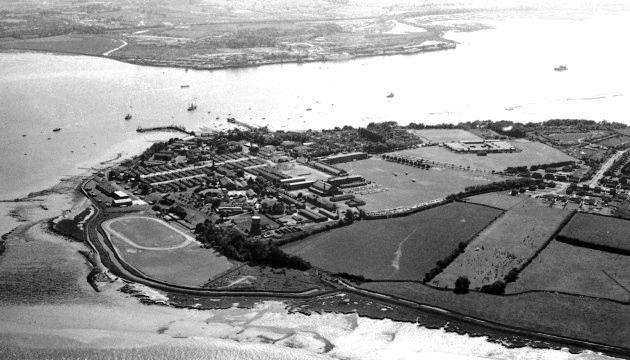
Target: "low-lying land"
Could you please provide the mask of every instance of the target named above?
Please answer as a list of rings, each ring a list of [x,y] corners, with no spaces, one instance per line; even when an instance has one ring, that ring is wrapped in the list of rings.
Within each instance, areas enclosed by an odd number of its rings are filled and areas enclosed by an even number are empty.
[[[506,293],[517,293],[532,290],[554,291],[600,298],[606,298],[624,302],[630,302],[630,257],[622,255],[576,246],[557,241],[552,241],[519,275],[517,281],[508,285]]]
[[[395,154],[405,155],[411,157],[420,158],[430,162],[434,162],[444,164],[451,164],[456,166],[475,170],[490,171],[502,171],[509,167],[523,166],[527,166],[568,161],[574,161],[574,158],[556,149],[541,143],[520,140],[522,141],[509,141],[518,151],[511,153],[490,153],[484,156],[478,156],[474,154],[465,154],[453,152],[442,146],[429,146],[399,151]]]
[[[363,160],[340,164],[337,166],[350,173],[359,175],[372,182],[369,186],[351,190],[355,194],[366,202],[364,210],[369,211],[402,207],[407,207],[438,199],[442,199],[449,195],[463,191],[466,187],[486,184],[504,179],[490,174],[481,175],[474,173],[438,168],[433,168],[426,170],[393,162],[387,161],[377,158]]]
[[[585,246],[608,249],[630,254],[630,222],[629,220],[583,213],[577,213],[558,234],[558,238],[563,241],[580,243]]]
[[[466,276],[470,281],[470,288],[480,288],[485,285],[490,285],[497,281],[503,281],[512,268],[518,270],[532,258],[542,249],[571,213],[564,210],[539,206],[534,199],[529,199],[509,210],[476,237],[473,241],[469,243],[464,252],[459,256],[432,281],[433,286],[454,288],[456,280],[462,276]]]
[[[427,272],[433,268],[436,262],[446,257],[463,242],[467,242],[500,214],[499,210],[483,206],[460,203],[452,203],[404,217],[389,219],[363,221],[311,237],[284,247],[285,251],[303,258],[316,266],[334,273],[346,273],[371,279],[408,280],[421,281]]]
[[[216,279],[205,284],[204,287],[219,290],[246,290],[269,291],[302,292],[314,289],[320,289],[328,287],[317,277],[313,273],[314,270],[302,271],[291,269],[276,269],[269,267],[254,267],[247,265],[243,265]]]
[[[407,282],[366,282],[359,286],[364,289],[381,292],[420,303],[435,304],[443,308],[506,325],[529,329],[539,332],[550,333],[572,338],[630,348],[630,329],[627,325],[630,321],[630,313],[626,305],[607,300],[589,298],[570,295],[549,293],[532,293],[508,296],[496,296],[482,293],[472,292],[463,296],[447,291],[436,290],[420,284]]]
[[[129,265],[149,277],[176,285],[189,286],[200,286],[204,284],[210,279],[232,267],[231,263],[223,256],[219,256],[212,250],[204,249],[193,239],[180,233],[163,223],[158,223],[159,220],[146,221],[136,217],[121,220],[136,226],[128,226],[127,229],[133,229],[122,234],[115,230],[120,219],[111,220],[104,223],[103,227],[108,234],[109,239],[121,258]],[[149,233],[156,234],[156,237],[148,237],[142,232],[134,231],[139,228],[147,229]],[[157,235],[168,231],[168,229],[174,233],[166,236]],[[173,242],[174,237],[183,240],[178,243]]]

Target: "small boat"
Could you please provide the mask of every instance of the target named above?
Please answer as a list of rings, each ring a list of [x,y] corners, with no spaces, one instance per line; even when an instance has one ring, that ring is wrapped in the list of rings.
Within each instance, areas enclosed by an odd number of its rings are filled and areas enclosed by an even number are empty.
[[[181,85],[180,88],[188,88],[191,86],[189,85],[185,84],[187,85]]]
[[[132,116],[132,115],[128,113],[124,118],[124,119],[128,121],[129,120],[131,120]]]
[[[51,131],[56,132],[62,131],[61,130],[61,128],[55,128]]]
[[[568,70],[567,66],[565,65],[560,65],[556,67],[555,66],[554,70],[559,72]]]
[[[236,119],[232,117],[228,117],[230,118],[227,118],[227,122],[230,123],[235,123],[236,121]]]
[[[306,111],[310,111],[313,109],[311,108],[306,108]]]
[[[197,109],[197,105],[193,103],[191,103],[189,107],[186,109],[189,111],[193,111]]]
[[[394,97],[394,93],[391,93],[391,92],[385,97],[389,98],[393,98]]]

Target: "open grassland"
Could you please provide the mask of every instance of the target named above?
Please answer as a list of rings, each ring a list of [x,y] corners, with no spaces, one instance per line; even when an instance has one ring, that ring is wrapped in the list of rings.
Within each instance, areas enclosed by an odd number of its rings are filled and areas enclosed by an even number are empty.
[[[138,245],[145,247],[164,247],[177,246],[191,239],[180,231],[157,219],[145,217],[133,217],[129,216],[115,219],[106,223],[105,225],[107,229],[117,232],[119,236],[123,237]]]
[[[534,256],[540,249],[544,247],[570,213],[569,211],[553,208],[538,206],[533,199],[529,199],[509,210],[477,236],[455,260],[440,274],[433,279],[432,286],[453,288],[456,279],[461,276],[467,276],[470,281],[470,288],[479,288],[484,285],[488,285],[504,278],[512,268],[519,268]]]
[[[101,55],[106,52],[122,45],[122,41],[104,36],[82,35],[69,34],[56,36],[23,40],[15,40],[0,42],[0,49],[13,49],[54,52],[58,52],[76,54]]]
[[[569,295],[548,293],[532,293],[508,296],[499,296],[473,292],[463,295],[454,294],[453,292],[437,290],[417,283],[405,282],[390,283],[382,282],[362,283],[361,288],[384,293],[421,303],[429,304],[506,325],[519,327],[538,332],[550,333],[578,339],[625,347],[630,347],[630,312],[627,305],[605,300]]]
[[[304,271],[289,269],[277,269],[266,267],[244,265],[215,280],[208,283],[203,287],[221,290],[242,290],[275,291],[293,291],[298,292],[307,291],[316,288],[329,288],[325,285],[314,274],[314,270]]]
[[[489,206],[497,208],[504,210],[507,210],[525,201],[525,198],[520,196],[512,196],[507,192],[496,192],[494,193],[489,193],[481,194],[469,197],[464,199],[465,202]]]
[[[287,163],[280,163],[276,169],[280,171],[288,176],[293,177],[303,177],[309,180],[324,180],[329,179],[330,175],[307,166],[293,162]]]
[[[218,255],[212,250],[202,248],[197,242],[158,220],[143,221],[148,218],[133,217],[128,219],[120,218],[104,223],[103,227],[120,257],[128,264],[149,277],[173,284],[187,286],[201,286],[215,276],[229,269],[232,265],[225,257]],[[127,222],[128,228],[122,233],[113,229],[114,225],[120,231],[123,227],[123,219]],[[146,236],[142,229],[146,230],[152,236]]]
[[[370,279],[421,280],[428,271],[434,267],[436,262],[445,258],[462,242],[468,241],[500,214],[499,210],[477,205],[458,203],[452,203],[404,217],[390,219],[361,221],[354,224],[310,237],[284,247],[285,251],[303,258],[318,267],[334,272],[342,272],[363,276]]]
[[[630,135],[619,135],[621,136],[614,137],[598,142],[599,145],[610,147],[616,146],[628,143],[630,142]]]
[[[625,253],[630,251],[630,221],[628,220],[604,216],[582,213],[577,213],[559,233],[559,239],[563,241],[583,243],[581,245],[618,250]]]
[[[508,167],[525,166],[575,160],[574,158],[558,150],[544,144],[538,142],[520,141],[509,141],[513,146],[518,149],[515,153],[505,153],[487,154],[487,156],[478,156],[474,154],[466,154],[453,152],[444,147],[438,146],[431,146],[405,150],[396,152],[396,154],[419,158],[439,163],[456,165],[478,170],[494,171],[503,171]]]
[[[409,130],[409,132],[417,136],[423,140],[423,142],[431,142],[435,143],[448,142],[471,141],[479,141],[483,139],[478,136],[473,134],[465,130],[459,129],[424,129],[420,130]]]
[[[575,246],[557,241],[553,241],[520,273],[517,281],[508,285],[506,293],[517,293],[532,290],[558,291],[572,294],[611,299],[624,302],[630,302],[630,257],[598,250]]]
[[[406,165],[387,161],[377,158],[363,160],[335,165],[351,174],[360,175],[373,183],[366,187],[350,189],[349,191],[354,192],[360,198],[366,201],[363,210],[370,211],[400,207],[407,207],[437,199],[441,199],[451,194],[463,191],[466,187],[486,184],[504,179],[498,176],[487,174],[480,175],[476,173],[438,168],[433,168],[429,170],[424,170]]]

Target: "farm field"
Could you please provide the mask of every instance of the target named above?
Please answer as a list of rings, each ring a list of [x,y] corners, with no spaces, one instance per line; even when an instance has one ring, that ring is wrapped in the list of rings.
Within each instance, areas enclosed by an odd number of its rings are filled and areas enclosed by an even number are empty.
[[[454,287],[455,280],[460,276],[467,276],[470,281],[470,289],[476,289],[503,279],[512,268],[519,268],[536,254],[546,243],[571,212],[555,208],[550,208],[536,205],[535,199],[527,199],[505,213],[476,237],[457,258],[438,275],[433,280],[431,284],[438,287]]]
[[[497,208],[504,210],[507,210],[523,202],[526,198],[519,196],[512,196],[507,192],[497,192],[493,193],[488,193],[476,195],[463,199],[464,202],[489,206]]]
[[[84,35],[74,35],[71,34],[24,40],[13,40],[4,42],[0,42],[0,48],[5,48],[25,50],[43,51],[60,52],[78,54],[101,55],[106,52],[122,45],[121,41],[112,38]]]
[[[517,281],[513,283],[509,283],[506,289],[506,293],[517,293],[532,290],[539,290],[556,291],[580,295],[611,299],[624,302],[630,302],[630,256],[621,255],[572,245],[553,240],[526,268],[522,270]]]
[[[628,135],[620,135],[622,136],[615,137],[598,142],[599,145],[608,146],[606,147],[611,147],[624,144],[630,142],[630,136]]]
[[[630,252],[630,221],[628,220],[610,217],[581,213],[577,213],[558,234],[558,238],[563,241],[571,242],[575,241],[593,246],[617,249],[623,252]]]
[[[373,183],[365,187],[349,189],[359,198],[365,200],[366,204],[362,209],[369,211],[411,206],[429,201],[443,198],[451,194],[462,191],[469,186],[480,185],[502,180],[504,178],[490,174],[483,174],[439,168],[433,168],[429,170],[425,170],[376,158],[369,159],[335,165],[351,174],[360,175]]]
[[[405,282],[367,282],[360,285],[361,288],[396,296],[416,302],[429,304],[507,325],[521,327],[537,331],[551,333],[573,338],[626,347],[630,347],[630,329],[627,325],[630,321],[630,312],[627,304],[621,304],[606,300],[595,299],[571,295],[547,293],[530,293],[511,296],[499,296],[473,292],[463,295],[454,294],[453,292],[434,289],[417,283]]]
[[[160,221],[141,217],[129,217],[110,220],[103,223],[103,228],[122,259],[128,264],[149,277],[173,284],[187,286],[201,286],[213,277],[231,268],[232,264],[225,258],[208,249],[204,249],[192,238]],[[120,229],[122,219],[128,224],[130,231],[123,233],[116,231],[114,227]],[[148,237],[138,229],[144,229],[154,236]],[[177,243],[177,237],[181,240]]]
[[[461,154],[453,152],[441,146],[435,146],[423,147],[395,152],[395,154],[403,155],[420,158],[430,161],[447,164],[452,164],[458,166],[469,167],[472,169],[490,171],[504,171],[507,167],[524,166],[574,160],[574,158],[556,149],[541,143],[521,140],[522,141],[507,141],[520,151],[512,153],[492,153],[485,156],[478,156],[474,154]]]
[[[472,141],[480,141],[484,139],[476,135],[465,130],[459,129],[423,129],[421,130],[409,130],[409,132],[421,138],[425,142],[432,142],[436,143],[447,142]]]
[[[422,280],[426,272],[433,268],[436,262],[445,258],[462,242],[466,242],[498,216],[502,212],[492,208],[470,204],[458,203],[452,203],[403,217],[379,220],[364,220],[351,225],[325,232],[285,246],[283,250],[301,257],[318,267],[334,272],[344,272],[372,279],[405,280]]]

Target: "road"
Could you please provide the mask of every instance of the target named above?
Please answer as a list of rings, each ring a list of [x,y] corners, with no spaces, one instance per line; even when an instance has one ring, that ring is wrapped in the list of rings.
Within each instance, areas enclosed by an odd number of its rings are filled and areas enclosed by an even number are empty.
[[[119,40],[123,43],[120,46],[110,50],[102,54],[102,55],[107,57],[109,56],[114,52],[119,50],[128,45],[129,44],[125,41],[123,40]]]
[[[80,187],[82,192],[93,204],[95,208],[95,214],[89,219],[84,228],[86,240],[95,252],[95,259],[102,269],[104,264],[112,272],[130,281],[146,285],[159,290],[199,296],[224,296],[233,297],[240,296],[270,298],[300,298],[309,299],[323,295],[343,292],[347,292],[400,306],[410,307],[426,313],[442,316],[445,318],[486,328],[504,335],[515,335],[529,339],[546,341],[586,349],[603,352],[617,356],[629,358],[630,349],[602,344],[545,333],[510,325],[506,325],[471,316],[436,306],[417,302],[395,296],[363,289],[339,279],[334,283],[325,281],[336,289],[323,291],[316,288],[301,292],[261,291],[217,290],[187,287],[170,284],[149,278],[124,262],[113,249],[100,225],[105,218],[99,204],[93,201],[84,187],[87,182],[83,182]]]
[[[592,187],[598,186],[599,182],[599,180],[603,177],[605,172],[612,166],[614,162],[618,159],[625,153],[630,150],[630,149],[625,149],[627,150],[617,152],[612,156],[604,163],[593,177],[588,183],[589,187],[594,188]]]

